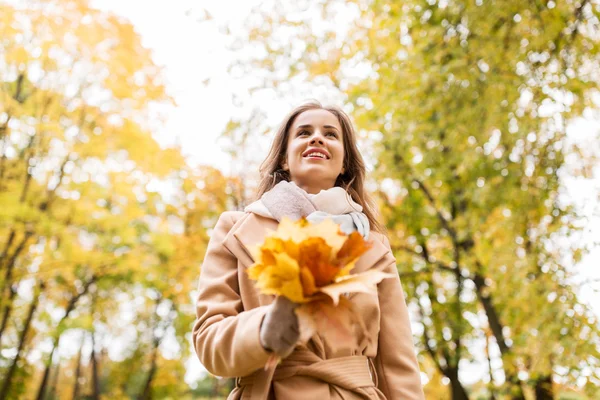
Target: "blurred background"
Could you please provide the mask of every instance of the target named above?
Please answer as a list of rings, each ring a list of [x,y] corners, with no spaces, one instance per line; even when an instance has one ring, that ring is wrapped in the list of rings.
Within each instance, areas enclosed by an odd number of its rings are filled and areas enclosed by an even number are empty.
[[[600,0],[405,0],[221,1],[163,0],[0,0],[0,399],[167,399],[224,398],[234,382],[208,375],[196,358],[191,343],[195,290],[211,229],[222,211],[240,209],[253,200],[260,162],[266,155],[275,128],[291,108],[309,99],[342,106],[352,117],[359,132],[361,150],[368,162],[368,190],[375,196],[395,254],[408,304],[427,399],[600,399],[600,165]]]

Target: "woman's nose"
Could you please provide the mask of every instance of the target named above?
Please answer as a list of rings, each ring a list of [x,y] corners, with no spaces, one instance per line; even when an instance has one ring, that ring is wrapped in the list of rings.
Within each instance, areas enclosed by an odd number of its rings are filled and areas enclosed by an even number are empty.
[[[315,132],[315,133],[312,138],[310,142],[312,144],[316,143],[318,142],[320,144],[324,144],[323,137],[320,132]]]

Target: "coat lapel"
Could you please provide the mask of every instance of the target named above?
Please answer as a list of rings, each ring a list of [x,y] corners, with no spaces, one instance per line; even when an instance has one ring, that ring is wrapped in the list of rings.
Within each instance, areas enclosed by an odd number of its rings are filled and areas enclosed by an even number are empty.
[[[234,225],[224,241],[225,247],[246,267],[250,267],[254,262],[251,252],[252,248],[262,243],[268,233],[277,229],[278,221],[252,213],[248,213],[243,217]]]
[[[385,258],[389,258],[389,262],[393,262],[393,256],[390,250],[383,243],[379,238],[380,234],[371,231],[370,240],[372,244],[371,248],[364,254],[360,257],[355,266],[351,272],[356,273],[362,272],[370,269],[376,265]],[[383,268],[386,264],[378,266]]]

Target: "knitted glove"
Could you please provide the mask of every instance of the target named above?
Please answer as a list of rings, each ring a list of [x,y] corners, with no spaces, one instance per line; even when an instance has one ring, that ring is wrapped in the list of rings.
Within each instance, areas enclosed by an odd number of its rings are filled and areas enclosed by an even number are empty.
[[[271,304],[270,309],[264,317],[260,330],[260,340],[261,344],[265,350],[270,351],[282,358],[284,358],[291,354],[300,336],[298,320],[294,310],[298,305],[283,296],[278,296],[275,301]]]
[[[353,212],[348,214],[334,215],[321,211],[314,211],[306,217],[309,222],[314,223],[318,223],[330,217],[335,223],[340,224],[340,228],[345,234],[349,234],[357,230],[365,240],[368,240],[370,229],[369,221],[365,214],[358,212]]]

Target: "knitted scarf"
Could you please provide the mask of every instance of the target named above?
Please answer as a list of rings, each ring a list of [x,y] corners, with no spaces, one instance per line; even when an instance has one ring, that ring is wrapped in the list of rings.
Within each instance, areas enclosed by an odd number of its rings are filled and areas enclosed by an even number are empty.
[[[279,221],[285,216],[294,220],[305,217],[312,222],[318,222],[326,218],[331,218],[341,226],[342,231],[349,233],[354,230],[358,230],[364,237],[368,239],[369,227],[369,222],[367,218],[362,212],[362,206],[355,202],[347,192],[342,187],[335,187],[322,191],[317,194],[309,194],[293,182],[281,181],[259,199],[245,208],[245,212],[250,212]]]

